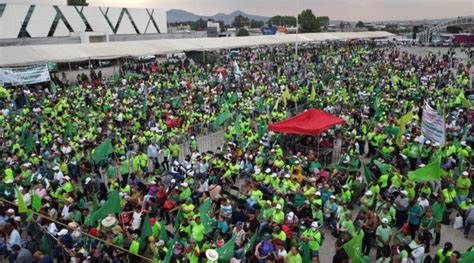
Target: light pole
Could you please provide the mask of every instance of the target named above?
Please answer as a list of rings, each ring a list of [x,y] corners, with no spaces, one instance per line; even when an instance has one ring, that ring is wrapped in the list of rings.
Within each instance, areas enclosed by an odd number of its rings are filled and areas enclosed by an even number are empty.
[[[299,0],[296,0],[296,36],[295,49],[296,61],[298,57],[298,39],[299,23],[299,18],[298,20],[299,14]]]

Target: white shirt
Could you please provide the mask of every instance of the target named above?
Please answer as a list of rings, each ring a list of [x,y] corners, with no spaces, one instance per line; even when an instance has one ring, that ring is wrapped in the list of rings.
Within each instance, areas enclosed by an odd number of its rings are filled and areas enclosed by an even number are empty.
[[[148,147],[147,151],[147,155],[151,158],[158,158],[158,150],[159,152],[158,146],[154,145],[155,144],[150,144]]]
[[[66,205],[65,205],[62,210],[61,215],[61,217],[65,220],[69,220],[69,219],[71,215],[70,210],[69,212],[70,207]]]
[[[419,246],[412,251],[411,254],[411,255],[414,259],[414,263],[419,263],[423,262],[423,257],[425,250],[425,248],[423,244],[419,244]]]
[[[60,171],[56,172],[55,171],[53,178],[53,180],[58,181],[61,185],[63,184],[63,180],[64,176],[62,172]]]
[[[417,203],[424,208],[425,208],[430,206],[429,201],[426,199],[424,199],[418,198]]]
[[[12,246],[15,245],[19,245],[21,248],[21,238],[19,232],[15,229],[13,229],[13,230],[10,234],[9,238],[7,239],[7,243],[6,245],[8,250],[10,251]]]

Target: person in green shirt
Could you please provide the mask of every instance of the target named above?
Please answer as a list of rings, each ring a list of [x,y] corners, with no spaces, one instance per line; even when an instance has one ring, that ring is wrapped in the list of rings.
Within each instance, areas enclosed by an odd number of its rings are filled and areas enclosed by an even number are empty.
[[[192,238],[193,238],[199,243],[204,239],[205,229],[204,225],[201,223],[201,219],[200,216],[197,216],[191,225],[192,225]]]
[[[313,259],[314,263],[316,259],[316,262],[319,262],[319,251],[323,241],[323,237],[321,233],[318,229],[320,225],[316,222],[312,222],[311,224],[311,228],[304,231],[301,237],[301,240],[309,243],[309,247],[311,251],[311,255]]]
[[[287,263],[303,263],[302,258],[298,250],[298,247],[295,245],[291,247],[290,251],[287,255],[285,261]]]
[[[466,199],[469,195],[469,193],[471,189],[471,181],[469,177],[469,172],[465,171],[464,171],[461,176],[457,179],[456,184],[456,191],[457,193],[456,202],[458,205],[461,201]]]

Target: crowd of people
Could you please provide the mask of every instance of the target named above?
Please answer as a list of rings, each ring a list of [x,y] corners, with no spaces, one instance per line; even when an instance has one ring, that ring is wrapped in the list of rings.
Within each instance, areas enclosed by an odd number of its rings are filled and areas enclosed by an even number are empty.
[[[148,262],[320,262],[321,248],[331,234],[336,238],[333,262],[420,262],[462,262],[461,257],[472,256],[474,248],[462,252],[441,236],[441,228],[453,224],[462,229],[469,243],[469,230],[474,221],[474,211],[471,163],[474,134],[472,105],[465,94],[470,88],[470,63],[463,64],[451,49],[447,54],[430,53],[422,56],[403,52],[391,43],[376,47],[371,41],[307,44],[296,55],[291,45],[274,46],[243,49],[236,57],[222,56],[215,63],[202,65],[187,59],[179,62],[136,62],[124,64],[119,74],[107,79],[92,70],[90,78],[84,74],[77,77],[79,83],[73,85],[54,77],[52,84],[0,89],[1,123],[0,199],[1,251],[11,262]],[[302,109],[313,107],[345,119],[345,124],[330,128],[318,139],[301,137],[293,140],[315,149],[303,152],[296,151],[285,143],[288,136],[267,131],[267,124],[289,118],[289,109],[297,105]],[[423,107],[427,103],[444,114],[446,121],[446,144],[440,145],[421,134]],[[439,180],[415,181],[409,179],[407,174],[435,161],[440,161],[441,175]],[[199,149],[198,135],[225,128],[224,145],[211,151]],[[342,144],[340,157],[333,165],[323,165],[314,145],[332,146]],[[397,120],[410,112],[413,116],[402,130]],[[354,250],[345,245],[362,238],[362,248]],[[430,257],[430,251],[439,244],[443,245]]]

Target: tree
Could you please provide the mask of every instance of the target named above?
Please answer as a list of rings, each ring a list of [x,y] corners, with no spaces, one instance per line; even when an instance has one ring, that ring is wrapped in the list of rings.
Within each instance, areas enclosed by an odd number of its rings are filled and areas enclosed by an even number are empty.
[[[308,33],[319,32],[321,31],[321,27],[320,22],[313,13],[311,9],[307,9],[302,11],[302,13],[298,15],[299,28],[299,32],[304,33]]]
[[[264,24],[264,22],[262,21],[252,19],[250,22],[249,27],[252,28],[259,28],[263,26]]]
[[[237,31],[236,36],[238,37],[245,36],[249,36],[249,34],[248,30],[244,28],[241,28]]]
[[[365,26],[363,22],[362,21],[358,21],[356,24],[356,27],[361,28]]]
[[[294,16],[282,16],[278,15],[270,18],[267,22],[268,24],[273,25],[283,26],[292,27],[296,26],[296,17]]]
[[[239,15],[234,18],[233,26],[237,28],[241,28],[249,25],[250,19],[247,17],[240,15]]]
[[[339,26],[341,31],[343,31],[343,30],[345,26],[344,20],[343,22],[342,19]]]

